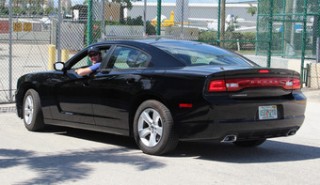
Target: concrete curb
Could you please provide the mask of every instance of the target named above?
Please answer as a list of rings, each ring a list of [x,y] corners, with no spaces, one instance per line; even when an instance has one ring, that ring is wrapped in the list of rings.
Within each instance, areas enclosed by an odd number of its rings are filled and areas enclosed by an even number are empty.
[[[0,113],[12,112],[16,112],[16,110],[15,103],[7,103],[5,104],[0,104]]]

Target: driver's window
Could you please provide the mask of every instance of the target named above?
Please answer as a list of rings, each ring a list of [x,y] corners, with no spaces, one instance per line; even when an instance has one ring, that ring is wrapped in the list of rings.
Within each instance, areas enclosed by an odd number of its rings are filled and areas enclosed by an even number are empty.
[[[89,59],[87,54],[85,57],[80,60],[74,65],[73,64],[72,69],[82,68],[88,66],[92,65],[91,64],[90,60]]]
[[[84,57],[83,57],[76,62],[71,68],[72,69],[84,68],[92,65],[92,63],[89,56],[87,55],[89,54],[85,54]],[[104,48],[100,49],[101,57],[101,63],[102,61],[106,56],[109,48],[109,47],[108,48]]]

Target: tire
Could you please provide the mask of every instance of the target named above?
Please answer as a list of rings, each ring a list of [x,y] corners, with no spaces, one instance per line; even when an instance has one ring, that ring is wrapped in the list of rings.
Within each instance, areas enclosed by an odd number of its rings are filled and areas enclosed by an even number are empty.
[[[178,143],[178,138],[173,128],[173,120],[169,109],[165,105],[158,101],[154,100],[147,100],[140,105],[137,110],[135,114],[133,126],[133,131],[135,140],[138,146],[144,153],[152,155],[161,155],[169,152],[175,149]]]
[[[235,145],[243,147],[254,147],[258,146],[262,144],[267,140],[265,139],[259,139],[255,140],[251,140],[243,141],[238,141],[234,142]]]
[[[35,90],[31,89],[29,89],[25,94],[23,101],[23,118],[25,127],[30,131],[39,131],[43,129],[44,128],[43,115],[41,110],[41,106],[39,94]]]

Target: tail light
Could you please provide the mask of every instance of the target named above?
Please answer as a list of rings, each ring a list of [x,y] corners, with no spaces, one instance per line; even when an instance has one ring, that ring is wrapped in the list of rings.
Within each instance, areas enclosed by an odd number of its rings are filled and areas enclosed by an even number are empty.
[[[289,90],[300,89],[301,87],[300,79],[298,78],[237,78],[239,79],[234,79],[220,80],[222,79],[214,80],[210,81],[208,89],[209,92],[225,92],[230,91],[232,92],[241,90],[245,88],[274,87],[281,87],[284,89]]]
[[[301,83],[299,78],[296,78],[292,79],[292,84],[293,82],[292,89],[300,89],[301,87]]]
[[[222,92],[227,91],[226,83],[225,80],[214,80],[210,82],[209,87],[209,92]]]

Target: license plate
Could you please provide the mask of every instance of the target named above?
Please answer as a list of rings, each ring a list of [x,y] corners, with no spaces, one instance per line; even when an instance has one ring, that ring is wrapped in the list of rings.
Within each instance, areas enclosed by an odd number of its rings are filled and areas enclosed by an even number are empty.
[[[277,106],[275,105],[271,105],[269,106],[259,106],[259,120],[263,120],[276,119],[278,118],[277,110]]]

